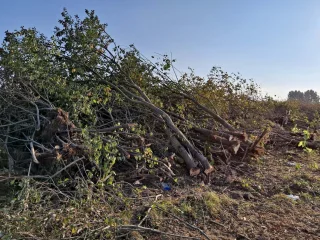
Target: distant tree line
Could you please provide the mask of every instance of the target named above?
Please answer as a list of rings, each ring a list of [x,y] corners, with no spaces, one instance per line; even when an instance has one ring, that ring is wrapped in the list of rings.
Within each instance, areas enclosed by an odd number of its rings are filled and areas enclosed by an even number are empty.
[[[304,92],[302,92],[298,90],[293,90],[295,91],[290,91],[288,94],[288,100],[295,100],[302,101],[310,103],[319,103],[319,100],[320,98],[316,91],[312,90],[308,90]]]

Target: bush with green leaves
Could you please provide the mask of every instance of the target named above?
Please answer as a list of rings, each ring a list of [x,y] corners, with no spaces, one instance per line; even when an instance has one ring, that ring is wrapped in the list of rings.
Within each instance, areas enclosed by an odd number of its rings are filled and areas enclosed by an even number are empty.
[[[24,170],[24,174],[36,173],[37,169],[30,159],[34,162],[50,153],[57,166],[53,171],[58,171],[66,165],[82,157],[86,160],[83,164],[88,176],[105,180],[110,177],[115,165],[120,169],[124,166],[140,165],[142,169],[153,168],[159,159],[166,159],[173,151],[181,155],[180,148],[192,154],[182,154],[189,170],[200,167],[209,172],[213,169],[204,153],[207,147],[199,141],[189,141],[195,137],[194,128],[236,130],[237,123],[243,121],[237,128],[243,129],[261,121],[268,112],[273,103],[269,98],[261,96],[258,86],[251,80],[246,80],[238,74],[230,74],[218,68],[214,67],[206,79],[196,76],[192,70],[190,74],[178,75],[174,65],[175,60],[170,59],[168,55],[161,56],[154,62],[147,59],[132,45],[127,49],[118,46],[107,32],[107,25],[102,23],[93,11],[86,10],[86,17],[82,19],[76,15],[72,17],[65,9],[53,35],[49,38],[38,32],[35,28],[27,29],[23,27],[18,31],[7,32],[0,52],[1,78],[1,96],[0,109],[5,117],[0,120],[0,125],[5,127],[0,128],[0,138],[11,159],[9,165],[10,170],[17,169],[18,164]],[[45,142],[43,135],[49,128],[55,128]],[[21,153],[30,153],[18,159],[16,149]],[[170,143],[173,136],[177,145]],[[78,171],[75,165],[72,170]],[[65,123],[62,127],[61,118]],[[218,143],[215,148],[221,148]]]

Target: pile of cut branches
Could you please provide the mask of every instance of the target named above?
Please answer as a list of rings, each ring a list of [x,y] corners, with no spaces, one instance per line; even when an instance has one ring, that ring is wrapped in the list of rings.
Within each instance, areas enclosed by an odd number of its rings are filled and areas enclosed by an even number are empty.
[[[268,140],[270,128],[260,129],[248,138],[245,127],[240,127],[233,121],[234,113],[238,112],[245,117],[259,101],[255,98],[257,93],[252,83],[248,84],[243,80],[232,86],[231,77],[217,68],[207,81],[191,74],[178,77],[173,64],[173,60],[164,55],[161,62],[153,63],[142,56],[133,46],[128,50],[121,49],[106,32],[106,25],[101,23],[93,11],[87,11],[87,16],[83,21],[78,17],[73,18],[64,10],[63,19],[59,21],[63,28],[56,27],[54,36],[49,39],[40,34],[34,29],[23,29],[11,33],[7,32],[0,56],[1,75],[0,100],[0,133],[1,145],[8,159],[6,165],[10,173],[17,173],[31,176],[38,175],[57,176],[62,173],[71,176],[83,174],[96,181],[105,181],[113,176],[113,170],[120,172],[135,172],[136,177],[156,172],[160,178],[172,177],[175,173],[171,168],[175,159],[184,162],[190,176],[202,174],[208,176],[214,171],[213,162],[217,159],[227,162],[231,157],[236,157],[240,162],[250,156],[258,156],[264,153],[264,146]],[[177,79],[171,79],[170,70]]]

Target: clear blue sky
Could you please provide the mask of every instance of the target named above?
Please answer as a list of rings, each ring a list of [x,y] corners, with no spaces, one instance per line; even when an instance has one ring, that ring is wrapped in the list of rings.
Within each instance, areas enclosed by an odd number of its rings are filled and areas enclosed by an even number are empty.
[[[230,72],[240,72],[245,78],[252,78],[261,85],[264,91],[283,97],[287,95],[288,91],[296,89],[302,90],[313,89],[320,93],[320,0],[64,0],[0,0],[1,5],[0,24],[0,38],[3,39],[5,30],[14,30],[21,26],[34,27],[47,35],[51,34],[64,6],[72,14],[84,15],[84,9],[95,10],[101,20],[109,25],[109,32],[120,45],[128,45],[132,43],[148,58],[156,52],[161,53],[172,53],[177,60],[177,68],[186,72],[188,67],[192,67],[198,75],[205,76],[209,72],[212,66],[219,66]]]

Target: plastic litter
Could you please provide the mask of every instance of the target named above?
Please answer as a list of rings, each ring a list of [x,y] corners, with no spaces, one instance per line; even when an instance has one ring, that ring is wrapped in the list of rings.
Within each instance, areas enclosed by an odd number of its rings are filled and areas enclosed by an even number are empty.
[[[295,162],[287,162],[287,165],[290,166],[296,166],[297,163]]]
[[[287,195],[287,197],[293,200],[295,200],[295,201],[300,199],[299,196],[294,195],[290,194],[291,195]]]
[[[166,191],[170,191],[171,189],[171,188],[167,183],[163,183],[162,181],[161,185],[163,190]]]
[[[132,184],[135,185],[141,185],[142,183],[138,180],[137,180]]]

